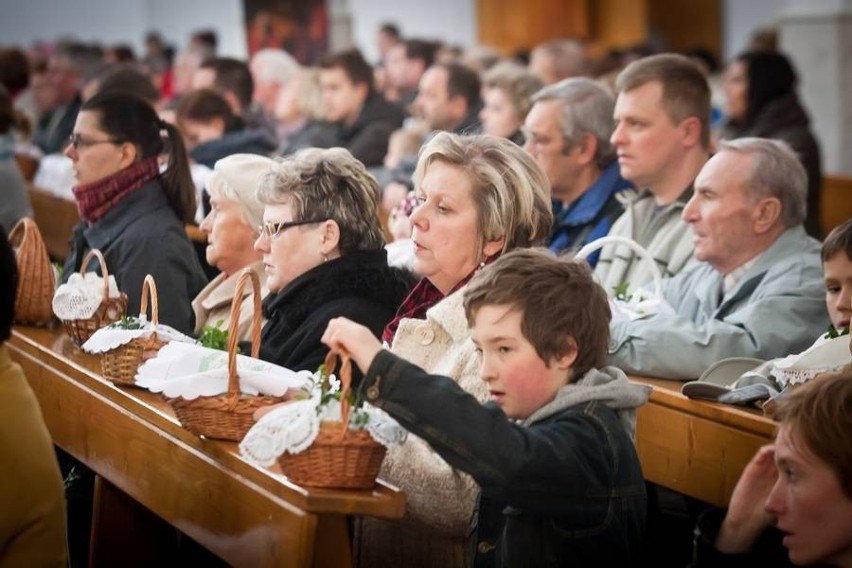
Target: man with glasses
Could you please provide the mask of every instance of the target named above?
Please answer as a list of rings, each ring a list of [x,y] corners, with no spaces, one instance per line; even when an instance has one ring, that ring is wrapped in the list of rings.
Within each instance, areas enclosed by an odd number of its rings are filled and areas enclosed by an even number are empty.
[[[602,85],[588,78],[571,78],[540,89],[532,98],[534,104],[526,118],[523,130],[526,141],[523,149],[536,160],[549,179],[554,215],[554,226],[548,241],[549,248],[555,252],[578,249],[587,243],[607,234],[616,218],[623,212],[623,206],[618,196],[631,185],[620,176],[614,150],[609,140],[614,127],[613,115],[614,99]],[[588,258],[593,267],[598,257],[594,254]]]

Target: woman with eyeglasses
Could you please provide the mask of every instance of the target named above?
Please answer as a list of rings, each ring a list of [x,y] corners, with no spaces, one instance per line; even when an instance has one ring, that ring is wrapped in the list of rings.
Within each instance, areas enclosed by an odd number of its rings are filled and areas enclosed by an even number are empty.
[[[301,150],[288,158],[278,159],[259,190],[260,201],[265,204],[262,223],[254,246],[262,255],[270,294],[263,302],[264,315],[268,320],[262,331],[260,358],[294,370],[316,370],[323,361],[328,349],[320,340],[330,320],[343,315],[368,327],[378,338],[408,292],[413,280],[407,272],[388,266],[384,246],[385,242],[378,215],[379,189],[375,178],[344,148]]]
[[[206,261],[221,272],[191,301],[195,315],[195,335],[201,334],[205,326],[216,327],[221,320],[220,329],[229,329],[231,307],[239,274],[248,267],[259,276],[263,297],[268,293],[265,286],[266,276],[261,255],[253,246],[263,217],[264,206],[258,199],[257,190],[274,165],[272,158],[250,154],[234,154],[217,161],[210,176],[206,179],[205,188],[210,197],[210,212],[206,215],[199,228],[207,236]],[[251,337],[251,323],[253,316],[253,300],[251,296],[251,288],[246,287],[239,317],[239,340],[248,342]]]
[[[187,157],[179,130],[160,119],[150,104],[134,96],[121,93],[105,93],[94,96],[81,107],[65,154],[72,160],[77,183],[73,191],[82,220],[73,231],[70,250],[64,266],[64,279],[81,269],[81,261],[90,248],[101,249],[110,273],[115,276],[119,288],[129,296],[128,314],[139,314],[142,284],[146,274],[153,275],[158,289],[159,321],[189,334],[194,329],[191,301],[206,284],[206,279],[183,225],[192,221],[195,213],[195,191],[190,177]],[[164,153],[169,158],[165,169],[161,174],[158,157]]]

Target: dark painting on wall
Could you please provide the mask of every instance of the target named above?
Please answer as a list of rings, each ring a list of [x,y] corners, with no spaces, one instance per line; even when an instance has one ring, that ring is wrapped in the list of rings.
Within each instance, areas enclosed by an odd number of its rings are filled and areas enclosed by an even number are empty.
[[[326,0],[244,0],[248,46],[250,55],[263,48],[283,48],[304,65],[314,64],[328,49],[328,16]]]

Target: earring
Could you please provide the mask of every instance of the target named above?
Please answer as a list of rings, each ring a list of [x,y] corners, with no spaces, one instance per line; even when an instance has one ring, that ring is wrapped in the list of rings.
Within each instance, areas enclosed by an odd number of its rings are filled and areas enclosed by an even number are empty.
[[[486,264],[484,260],[483,261],[482,260],[478,266],[477,271],[478,271],[485,267]]]
[[[322,256],[323,262],[327,262],[328,260],[328,256],[324,254]]]

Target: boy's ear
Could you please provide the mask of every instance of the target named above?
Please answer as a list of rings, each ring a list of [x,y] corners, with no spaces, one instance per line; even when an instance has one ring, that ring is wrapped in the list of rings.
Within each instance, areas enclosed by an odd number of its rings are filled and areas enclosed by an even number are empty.
[[[576,342],[573,337],[568,336],[565,340],[566,346],[563,352],[555,358],[555,362],[558,369],[563,370],[568,370],[573,366],[578,356],[578,350]]]

